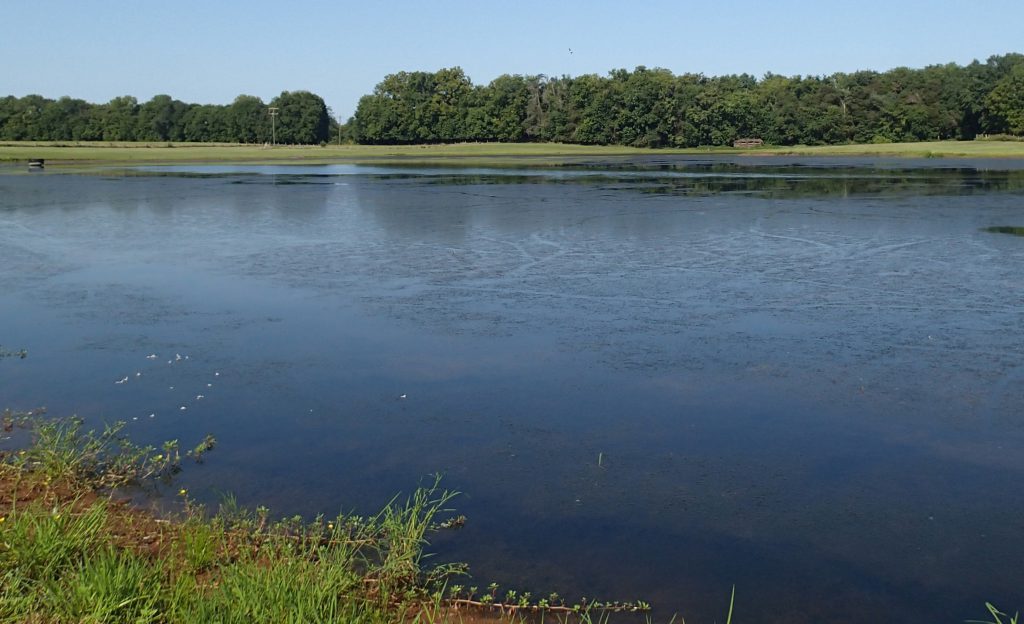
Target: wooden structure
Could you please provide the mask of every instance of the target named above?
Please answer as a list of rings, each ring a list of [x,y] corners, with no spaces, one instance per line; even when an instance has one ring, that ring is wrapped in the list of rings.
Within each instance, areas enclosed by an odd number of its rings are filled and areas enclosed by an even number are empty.
[[[738,148],[748,148],[762,146],[763,144],[763,140],[759,138],[741,138],[734,140],[733,147]]]

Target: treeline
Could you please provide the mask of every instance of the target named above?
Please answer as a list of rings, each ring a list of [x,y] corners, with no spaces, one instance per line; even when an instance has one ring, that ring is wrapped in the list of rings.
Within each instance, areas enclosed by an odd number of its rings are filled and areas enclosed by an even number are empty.
[[[963,66],[948,64],[917,69],[899,68],[884,72],[869,71],[805,77],[731,75],[710,78],[700,74],[675,75],[666,69],[614,70],[606,77],[595,75],[553,78],[542,76],[503,75],[485,86],[473,84],[459,67],[433,72],[402,72],[387,76],[370,95],[362,97],[346,130],[358,143],[391,144],[472,141],[546,141],[589,144],[614,144],[649,147],[688,147],[730,144],[735,138],[752,137],[775,145],[892,142],[946,139],[972,139],[980,133],[1024,135],[1024,54],[1008,54]]]
[[[280,144],[317,144],[329,139],[332,121],[323,99],[309,91],[282,92],[268,104],[256,96],[240,95],[229,105],[190,104],[160,94],[141,104],[132,96],[117,97],[105,104],[92,104],[80,99],[65,97],[55,100],[33,95],[17,98],[10,96],[0,99],[0,140],[77,141],[173,141],[259,143],[271,142],[273,133]],[[269,107],[277,108],[277,116],[272,125]]]
[[[973,138],[979,134],[1024,135],[1024,54],[1007,54],[962,66],[956,64],[802,77],[736,75],[709,77],[699,74],[676,75],[665,69],[614,70],[604,77],[593,74],[574,77],[503,75],[486,85],[474,85],[459,67],[430,72],[402,72],[387,76],[372,93],[361,98],[354,116],[339,129],[321,97],[307,91],[284,92],[267,104],[255,96],[241,95],[228,105],[189,104],[162,94],[140,104],[133,96],[118,97],[102,105],[68,97],[53,100],[37,95],[0,98],[0,140],[169,141],[263,143],[272,141],[271,107],[276,108],[276,142],[284,144],[318,144],[343,135],[350,141],[369,144],[396,144],[483,141],[521,142],[534,141],[662,147],[727,145],[737,138],[759,138],[774,145],[888,142]]]

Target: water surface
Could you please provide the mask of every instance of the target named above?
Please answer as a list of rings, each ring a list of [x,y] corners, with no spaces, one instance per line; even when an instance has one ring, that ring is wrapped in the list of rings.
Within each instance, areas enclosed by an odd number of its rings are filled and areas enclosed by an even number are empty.
[[[1024,240],[990,229],[1024,227],[1024,177],[1017,162],[665,159],[586,163],[552,170],[322,167],[153,167],[85,174],[0,175],[0,346],[30,350],[27,360],[0,359],[3,405],[79,414],[93,424],[122,418],[141,442],[177,438],[187,445],[212,432],[222,443],[202,467],[188,467],[180,482],[205,501],[233,491],[243,504],[306,514],[372,510],[432,472],[442,471],[469,520],[464,530],[434,541],[441,558],[467,560],[480,586],[494,581],[536,592],[651,600],[661,614],[681,613],[690,622],[722,621],[733,583],[744,621],[959,621],[984,615],[983,602],[1019,603],[1024,531],[1019,502],[1024,496]]]

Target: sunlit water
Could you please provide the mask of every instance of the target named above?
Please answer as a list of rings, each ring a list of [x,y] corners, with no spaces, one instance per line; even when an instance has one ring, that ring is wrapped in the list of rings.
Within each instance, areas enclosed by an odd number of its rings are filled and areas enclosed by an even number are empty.
[[[689,622],[722,621],[734,583],[739,621],[959,621],[984,615],[984,600],[1020,603],[1024,552],[1024,239],[997,228],[1024,227],[1024,177],[1017,163],[915,163],[905,169],[850,162],[663,161],[623,161],[550,171],[304,167],[168,167],[85,175],[0,175],[0,346],[30,351],[28,359],[0,359],[0,407],[47,406],[52,415],[78,413],[91,424],[126,419],[133,438],[148,443],[176,437],[188,446],[211,432],[221,443],[202,466],[187,466],[179,482],[207,503],[230,491],[244,504],[303,514],[373,511],[432,472],[442,472],[468,522],[463,530],[434,540],[441,559],[468,560],[479,584],[654,602],[660,616],[677,612]]]

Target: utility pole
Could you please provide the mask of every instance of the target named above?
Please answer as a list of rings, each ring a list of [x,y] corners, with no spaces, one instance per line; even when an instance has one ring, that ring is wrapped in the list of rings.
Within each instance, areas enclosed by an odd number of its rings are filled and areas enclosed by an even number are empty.
[[[272,146],[276,145],[276,125],[275,121],[278,113],[278,107],[269,107],[268,109],[272,122]]]

